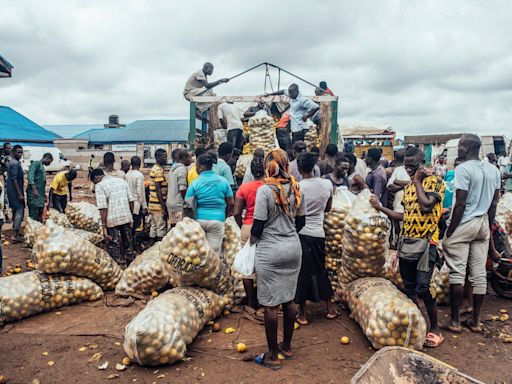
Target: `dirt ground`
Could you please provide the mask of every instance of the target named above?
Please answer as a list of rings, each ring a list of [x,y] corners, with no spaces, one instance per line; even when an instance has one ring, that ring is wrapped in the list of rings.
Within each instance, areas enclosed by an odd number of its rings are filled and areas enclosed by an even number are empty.
[[[286,361],[281,371],[272,371],[242,360],[245,355],[235,352],[235,344],[242,341],[248,345],[248,355],[266,351],[264,328],[234,313],[218,318],[222,328],[235,327],[236,333],[213,333],[207,326],[188,348],[189,352],[186,360],[172,366],[144,368],[132,363],[125,371],[116,371],[115,367],[125,356],[122,345],[125,325],[145,306],[143,302],[135,301],[125,306],[109,292],[103,302],[86,303],[31,317],[0,328],[0,373],[6,376],[9,383],[30,383],[37,378],[41,384],[60,383],[249,383],[349,383],[351,378],[374,352],[357,323],[350,319],[348,311],[344,310],[342,316],[335,320],[324,319],[322,306],[314,306],[311,324],[295,331],[293,343],[297,355],[295,360]],[[507,309],[512,316],[511,301],[500,298],[491,293],[487,298],[483,311],[485,334],[479,335],[465,331],[458,337],[447,334],[445,343],[437,349],[425,352],[486,383],[512,383],[512,344],[503,342],[499,335],[512,335],[512,321],[490,321],[490,316],[499,314],[499,309]],[[4,246],[4,270],[19,264],[27,271],[26,262],[29,258],[29,250],[20,244]],[[87,188],[75,190],[76,200],[91,199]],[[448,309],[443,307],[439,318],[444,322],[448,317]],[[339,338],[347,335],[351,341],[349,345],[341,345]],[[98,365],[109,362],[107,370],[99,370]],[[102,355],[99,361],[93,361],[92,356],[98,353]],[[4,236],[10,236],[9,226],[5,227]]]

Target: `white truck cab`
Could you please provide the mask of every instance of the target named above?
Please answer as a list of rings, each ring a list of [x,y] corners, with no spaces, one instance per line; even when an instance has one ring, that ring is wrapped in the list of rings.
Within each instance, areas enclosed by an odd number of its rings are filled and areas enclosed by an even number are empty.
[[[482,144],[480,151],[480,158],[483,159],[487,154],[491,153],[495,153],[498,158],[503,155],[508,155],[510,150],[509,146],[510,144],[508,140],[505,136],[480,136]],[[453,169],[455,160],[458,156],[458,144],[460,139],[452,139],[447,142],[443,154],[446,159],[446,164],[449,169]]]
[[[51,153],[53,157],[53,160],[51,164],[45,167],[47,172],[58,172],[67,169],[71,169],[71,162],[65,158],[59,148],[53,147],[23,146],[23,150],[24,150],[22,159],[21,160],[22,169],[27,172],[33,160],[34,161],[41,160],[45,152]]]

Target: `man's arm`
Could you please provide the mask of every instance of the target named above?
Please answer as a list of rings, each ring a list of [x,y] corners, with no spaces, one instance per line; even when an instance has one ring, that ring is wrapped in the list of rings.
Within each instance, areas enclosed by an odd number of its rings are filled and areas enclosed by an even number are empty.
[[[226,212],[226,216],[228,217],[233,216],[234,208],[234,200],[233,196],[229,197],[226,197],[226,205],[227,203]]]
[[[53,198],[52,200],[54,189],[52,187],[49,189],[48,200],[48,206],[49,208],[53,208]]]
[[[278,91],[271,93],[267,93],[263,95],[264,97],[269,96],[274,96],[283,95],[285,94],[285,90],[278,90]]]
[[[238,197],[236,197],[234,201],[234,213],[233,213],[235,220],[237,223],[239,227],[241,227],[243,223],[242,218],[242,213],[245,206],[245,204],[244,200]]]
[[[68,187],[69,197],[69,201],[72,201],[72,182],[70,182],[72,181],[68,182]]]
[[[35,173],[36,163],[32,162],[29,168],[27,179],[27,184],[31,189],[33,198],[37,199],[39,196],[38,197],[38,192],[35,183]]]
[[[401,212],[396,212],[392,210],[382,206],[381,202],[380,204],[380,199],[375,195],[374,195],[370,197],[370,202],[373,207],[377,210],[385,214],[390,218],[398,221],[402,221],[403,219],[403,213]]]
[[[430,213],[434,207],[436,203],[438,203],[441,197],[434,194],[427,194],[423,188],[422,183],[426,176],[424,168],[420,167],[416,172],[413,181],[415,185],[417,192],[418,201],[420,205],[422,212],[426,213]]]
[[[162,208],[164,213],[164,217],[168,217],[168,214],[166,204],[163,198],[163,196],[161,188],[161,182],[155,182],[155,186],[157,197]]]
[[[202,84],[205,88],[210,89],[215,87],[222,83],[226,83],[230,81],[229,80],[228,78],[223,78],[213,82],[207,82],[207,80],[199,79],[198,78],[198,82]]]
[[[454,232],[460,223],[462,219],[465,210],[468,193],[469,192],[465,190],[457,189],[456,192],[456,201],[452,213],[451,221],[446,233],[446,237],[449,238]]]
[[[404,189],[410,182],[409,181],[395,180],[395,181],[387,186],[387,188],[390,192],[395,193],[399,191]]]
[[[143,214],[147,215],[147,204],[145,196],[144,181],[144,177],[142,176],[143,177],[138,177],[136,183],[136,191],[137,199],[143,211]]]
[[[22,188],[19,184],[17,179],[18,167],[17,167],[11,166],[9,170],[10,171],[8,175],[9,178],[12,178],[13,184],[14,187],[18,196],[18,200],[21,202],[25,201],[24,200],[24,196]],[[20,166],[19,166],[20,169],[22,167]]]
[[[375,195],[380,199],[382,196],[385,190],[386,186],[386,181],[384,177],[380,177],[380,176],[375,178],[374,188],[373,193]]]
[[[305,121],[306,121],[316,113],[320,109],[318,105],[312,101],[308,99],[305,99],[305,106],[308,111],[307,113],[303,115],[302,120]]]

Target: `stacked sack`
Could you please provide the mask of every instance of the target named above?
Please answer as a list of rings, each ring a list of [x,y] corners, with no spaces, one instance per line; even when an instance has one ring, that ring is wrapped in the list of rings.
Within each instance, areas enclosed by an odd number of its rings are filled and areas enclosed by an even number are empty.
[[[7,322],[16,321],[35,314],[59,308],[63,306],[74,304],[85,301],[94,301],[99,299],[103,296],[103,292],[100,287],[91,281],[85,278],[70,276],[46,274],[40,271],[32,271],[10,276],[0,278],[0,326]]]
[[[264,149],[265,154],[276,148],[275,142],[274,123],[274,119],[263,111],[258,111],[255,116],[251,117],[249,120],[250,138],[250,142],[253,149],[258,148]]]
[[[390,223],[386,216],[372,207],[369,200],[372,193],[366,188],[356,197],[350,211],[345,220],[343,243],[343,254],[341,264],[338,272],[339,282],[342,284],[347,284],[359,278],[366,277],[385,277],[385,264],[389,246],[388,243]]]
[[[392,282],[396,287],[402,291],[404,290],[404,283],[399,270],[399,262],[397,252],[396,250],[389,250],[388,255],[385,266],[385,278]]]
[[[160,243],[157,243],[136,257],[124,271],[115,289],[115,293],[122,296],[139,295],[145,295],[161,290],[170,284],[170,278],[160,256]]]
[[[177,224],[163,239],[160,246],[160,257],[171,278],[175,281],[178,286],[197,286],[210,289],[219,294],[225,294],[230,289],[231,283],[230,275],[226,266],[219,255],[215,254],[208,243],[204,232],[199,223],[187,217]]]
[[[243,179],[244,176],[248,167],[250,168],[250,164],[251,164],[253,158],[253,154],[244,154],[239,157],[236,164],[234,175],[237,178]]]
[[[241,231],[233,217],[226,218],[225,227],[225,232],[222,244],[222,256],[230,272],[233,286],[233,296],[234,304],[240,304],[246,296],[242,276],[234,270],[233,263],[236,255],[241,249]]]
[[[343,299],[349,304],[351,315],[358,323],[374,348],[378,349],[388,346],[402,346],[420,350],[423,346],[426,334],[426,322],[418,308],[405,294],[401,292],[388,280],[381,278],[361,278],[343,287]]]
[[[51,207],[48,211],[47,220],[51,220],[58,225],[67,228],[73,228],[73,226],[66,215]]]
[[[208,290],[200,288],[184,287],[168,290],[148,303],[144,309],[126,326],[124,338],[124,349],[129,358],[141,365],[151,365],[172,364],[184,358],[187,345],[191,343],[207,322],[212,320],[220,314],[226,303],[222,297]]]
[[[332,287],[335,293],[340,287],[338,281],[338,271],[342,256],[342,244],[344,229],[345,219],[356,196],[345,187],[340,187],[335,190],[333,197],[331,210],[325,214],[324,224],[325,238],[325,264],[331,283]]]
[[[95,205],[85,202],[73,202],[68,204],[66,211],[66,214],[69,220],[73,227],[94,233],[101,233],[101,218],[99,210]]]
[[[320,140],[317,127],[316,125],[310,125],[305,135],[304,141],[306,145],[307,151],[310,151],[313,146],[320,147]]]
[[[88,241],[49,220],[45,225],[33,248],[33,254],[35,258],[36,268],[46,273],[60,273],[86,277],[91,279],[99,285],[105,290],[113,290],[121,277],[122,271],[118,264],[104,251]]]

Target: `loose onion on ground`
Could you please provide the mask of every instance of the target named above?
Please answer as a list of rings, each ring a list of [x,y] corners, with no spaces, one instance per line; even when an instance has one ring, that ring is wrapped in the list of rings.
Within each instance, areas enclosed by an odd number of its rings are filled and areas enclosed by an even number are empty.
[[[105,290],[110,290],[114,289],[121,276],[122,271],[118,264],[103,250],[86,240],[64,228],[57,225],[50,220],[45,225],[33,248],[33,255],[35,258],[36,268],[47,273],[60,273],[86,277],[94,281]]]
[[[401,292],[388,280],[381,278],[361,278],[345,286],[343,290],[343,298],[348,304],[354,318],[359,324],[374,348],[378,349],[388,346],[404,346],[420,350],[423,346],[426,334],[426,322],[418,308],[405,294]]]
[[[31,271],[16,275],[0,278],[0,325],[4,323],[18,320],[39,313],[84,301],[93,301],[97,300],[103,296],[103,292],[100,287],[93,282],[85,278],[71,276],[48,274],[38,271]]]
[[[150,365],[171,364],[184,358],[187,345],[191,343],[207,322],[212,320],[219,315],[226,304],[225,299],[208,290],[200,288],[185,287],[170,289],[149,302],[143,310],[126,326],[124,338],[124,350],[129,358],[141,365]]]

